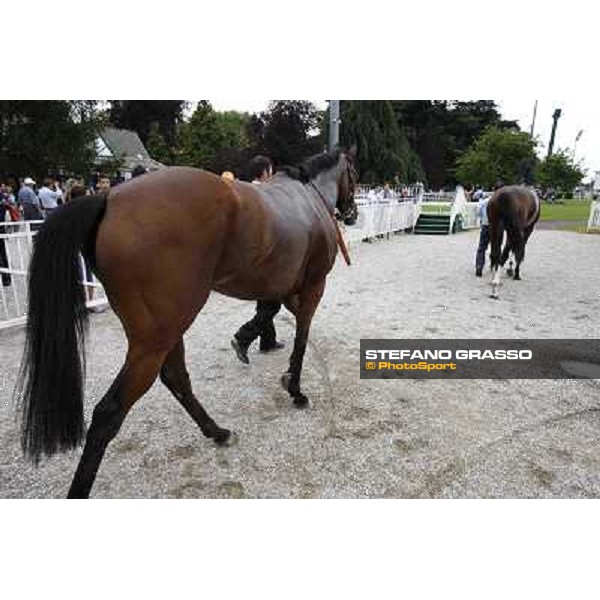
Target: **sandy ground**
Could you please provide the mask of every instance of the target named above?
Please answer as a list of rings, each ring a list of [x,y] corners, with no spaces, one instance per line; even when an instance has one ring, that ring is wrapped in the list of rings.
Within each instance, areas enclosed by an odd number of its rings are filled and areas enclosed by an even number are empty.
[[[240,434],[237,446],[219,449],[204,437],[160,382],[138,403],[104,456],[92,497],[295,497],[600,497],[600,380],[403,381],[358,379],[360,337],[531,338],[600,338],[600,237],[553,231],[537,231],[530,240],[521,282],[505,281],[499,302],[490,300],[488,278],[476,279],[473,274],[473,256],[478,233],[469,232],[447,237],[401,235],[371,244],[356,244],[351,250],[355,264],[348,269],[340,259],[329,279],[327,291],[314,322],[304,370],[303,388],[312,402],[309,410],[296,410],[279,385],[279,376],[285,369],[293,335],[293,318],[283,312],[275,319],[280,338],[288,344],[283,352],[263,356],[253,348],[250,367],[238,362],[229,346],[230,335],[253,313],[253,304],[213,295],[186,337],[188,364],[196,394],[216,421]],[[10,396],[22,348],[23,330],[0,331],[0,357],[3,367],[0,412],[0,497],[65,497],[80,452],[54,457],[35,469],[22,460]],[[86,411],[87,417],[120,368],[126,345],[118,320],[109,312],[93,316],[89,343]]]

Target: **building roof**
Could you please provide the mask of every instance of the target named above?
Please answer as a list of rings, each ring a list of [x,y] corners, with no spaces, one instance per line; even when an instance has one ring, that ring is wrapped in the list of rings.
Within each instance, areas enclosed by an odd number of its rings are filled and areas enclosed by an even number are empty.
[[[156,170],[165,166],[151,158],[136,132],[124,129],[110,128],[104,128],[101,132],[96,144],[100,163],[104,160],[114,158],[122,160],[124,170],[132,170],[136,165],[141,165],[150,170]]]

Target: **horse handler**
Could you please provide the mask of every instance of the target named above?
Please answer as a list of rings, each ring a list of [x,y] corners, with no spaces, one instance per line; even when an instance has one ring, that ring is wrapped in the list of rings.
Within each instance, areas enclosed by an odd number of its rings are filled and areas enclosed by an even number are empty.
[[[489,224],[487,212],[487,207],[490,197],[489,197],[479,201],[478,206],[478,215],[480,222],[480,235],[478,248],[476,254],[476,269],[475,273],[477,277],[481,277],[485,263],[485,253],[489,245],[490,241]]]
[[[268,352],[283,348],[284,344],[276,340],[276,332],[273,320],[283,305],[278,301],[269,301],[263,300],[257,302],[255,316],[241,327],[234,335],[231,344],[234,349],[239,360],[245,364],[250,364],[247,353],[250,344],[260,336],[260,352]],[[249,166],[250,178],[253,184],[259,185],[269,180],[273,175],[273,168],[271,160],[267,157],[259,155],[252,159]]]

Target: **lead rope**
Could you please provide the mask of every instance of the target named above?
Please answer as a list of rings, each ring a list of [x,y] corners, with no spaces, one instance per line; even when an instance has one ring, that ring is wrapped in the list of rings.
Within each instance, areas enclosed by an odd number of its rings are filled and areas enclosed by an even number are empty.
[[[333,220],[336,232],[336,238],[337,244],[342,254],[347,265],[350,266],[351,262],[349,252],[342,234],[337,220],[333,214],[329,212],[329,210],[326,199],[322,193],[311,180],[310,184],[315,190],[323,202],[325,207],[327,211],[331,216]]]

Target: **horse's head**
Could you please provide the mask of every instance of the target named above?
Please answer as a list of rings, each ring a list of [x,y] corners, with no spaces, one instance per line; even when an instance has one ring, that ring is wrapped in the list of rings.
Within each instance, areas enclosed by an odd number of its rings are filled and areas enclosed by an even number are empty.
[[[343,220],[346,224],[351,225],[355,223],[357,216],[357,210],[354,198],[358,179],[357,172],[355,168],[356,148],[354,145],[349,151],[340,153],[338,166],[337,179],[337,200],[336,204],[337,216],[338,220]]]

